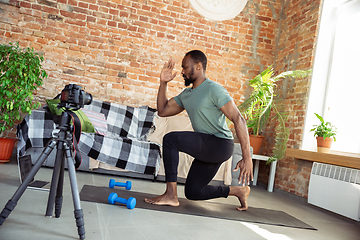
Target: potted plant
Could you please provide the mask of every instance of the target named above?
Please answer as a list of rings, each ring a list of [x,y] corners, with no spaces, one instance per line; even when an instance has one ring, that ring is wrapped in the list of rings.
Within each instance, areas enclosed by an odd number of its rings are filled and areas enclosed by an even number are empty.
[[[287,142],[290,132],[286,126],[286,122],[288,114],[284,109],[283,98],[275,93],[276,82],[287,77],[296,78],[304,78],[310,74],[311,70],[304,71],[304,70],[287,71],[274,76],[272,65],[253,79],[249,81],[249,84],[253,89],[249,97],[240,105],[238,107],[240,111],[246,119],[250,135],[250,143],[253,148],[255,155],[260,148],[262,143],[263,135],[262,135],[269,120],[276,121],[277,125],[275,129],[275,144],[270,158],[268,162],[279,160],[284,156],[286,150]],[[254,139],[260,139],[260,146],[254,146]]]
[[[21,119],[21,112],[25,114],[31,114],[32,109],[40,107],[40,103],[33,101],[33,93],[37,88],[43,84],[43,79],[47,77],[46,71],[42,69],[41,63],[44,61],[43,57],[39,54],[34,52],[34,49],[28,47],[24,49],[20,48],[19,43],[13,44],[0,44],[0,162],[6,162],[10,159],[16,139],[4,137],[4,133],[5,131],[13,128],[17,121]],[[3,153],[4,150],[8,151]]]
[[[328,122],[325,122],[323,118],[318,114],[314,113],[319,120],[320,120],[320,124],[316,125],[312,125],[315,127],[310,130],[310,131],[314,131],[314,136],[316,137],[317,141],[317,150],[318,152],[327,153],[329,152],[333,141],[336,141],[336,127],[330,124],[332,123]]]

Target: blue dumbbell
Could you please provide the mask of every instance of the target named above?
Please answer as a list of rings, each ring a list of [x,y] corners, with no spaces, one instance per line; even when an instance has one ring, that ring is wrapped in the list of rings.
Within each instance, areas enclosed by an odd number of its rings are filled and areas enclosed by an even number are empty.
[[[108,198],[108,202],[111,204],[119,203],[124,204],[126,205],[128,209],[133,209],[135,207],[136,203],[136,199],[132,197],[129,197],[129,199],[121,198],[115,193],[111,193]]]
[[[126,183],[119,182],[115,182],[115,180],[114,179],[110,179],[109,183],[109,187],[112,188],[116,187],[114,186],[120,187],[124,187],[127,189],[125,190],[130,190],[132,186],[132,185],[131,181],[127,181]]]

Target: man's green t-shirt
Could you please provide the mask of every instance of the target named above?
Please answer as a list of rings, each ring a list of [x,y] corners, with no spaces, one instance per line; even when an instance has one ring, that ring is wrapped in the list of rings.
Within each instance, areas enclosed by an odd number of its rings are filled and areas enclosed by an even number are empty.
[[[228,129],[225,116],[220,108],[230,101],[232,100],[226,89],[219,84],[207,78],[203,83],[194,89],[190,88],[184,89],[179,95],[174,98],[177,104],[185,109],[188,114],[195,132],[199,132],[214,135],[218,137],[229,139],[233,139],[232,132]]]

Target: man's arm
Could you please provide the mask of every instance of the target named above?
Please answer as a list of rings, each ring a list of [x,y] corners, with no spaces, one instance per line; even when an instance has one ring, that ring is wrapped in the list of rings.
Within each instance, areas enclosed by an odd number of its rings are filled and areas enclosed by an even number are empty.
[[[162,69],[160,76],[160,84],[157,97],[157,107],[158,115],[162,117],[172,116],[177,114],[183,111],[184,109],[176,103],[175,99],[173,98],[172,97],[169,101],[166,95],[167,89],[167,83],[174,79],[177,73],[172,74],[172,73],[175,63],[171,58],[167,63],[165,63]]]
[[[242,159],[238,162],[234,171],[237,171],[240,167],[239,184],[243,179],[243,186],[245,183],[250,184],[250,180],[253,181],[253,165],[250,151],[249,136],[247,127],[245,119],[242,116],[235,104],[233,99],[219,109],[225,114],[226,117],[234,123],[235,131],[240,143],[242,151]]]

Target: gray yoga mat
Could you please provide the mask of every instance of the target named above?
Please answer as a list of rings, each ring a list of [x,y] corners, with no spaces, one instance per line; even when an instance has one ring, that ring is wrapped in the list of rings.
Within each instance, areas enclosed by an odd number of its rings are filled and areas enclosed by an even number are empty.
[[[239,221],[265,224],[297,228],[313,230],[318,230],[311,226],[284,212],[260,208],[249,207],[247,211],[241,211],[236,210],[237,205],[232,205],[206,201],[193,201],[182,198],[179,199],[180,207],[162,206],[149,204],[144,202],[144,198],[151,198],[157,196],[157,195],[132,191],[123,190],[118,188],[98,187],[96,186],[84,185],[80,193],[80,200],[99,203],[109,204],[107,199],[110,193],[115,192],[120,197],[128,199],[129,197],[133,197],[137,199],[136,208],[184,214],[216,218]],[[124,204],[123,207],[127,208]]]

